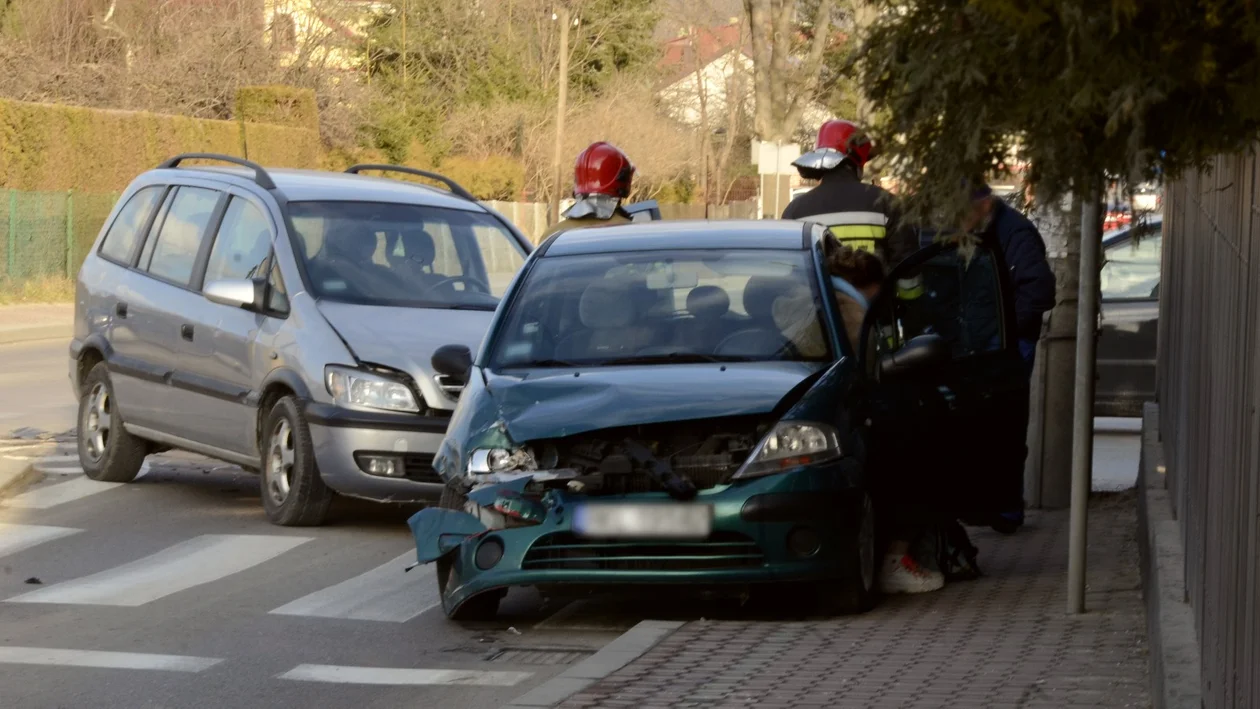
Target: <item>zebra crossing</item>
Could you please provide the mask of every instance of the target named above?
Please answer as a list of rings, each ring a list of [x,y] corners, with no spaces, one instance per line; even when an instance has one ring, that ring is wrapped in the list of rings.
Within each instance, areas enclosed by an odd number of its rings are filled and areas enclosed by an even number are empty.
[[[45,574],[20,586],[24,571],[0,584],[0,613],[28,611],[11,617],[37,621],[44,615],[74,611],[83,622],[112,624],[112,614],[134,609],[164,614],[186,599],[197,605],[209,598],[240,608],[239,612],[280,623],[301,623],[296,632],[352,633],[415,624],[427,630],[441,615],[440,593],[432,564],[403,571],[415,561],[409,538],[401,527],[395,544],[376,532],[361,535],[357,530],[293,530],[252,527],[253,533],[203,533],[236,530],[200,529],[162,539],[160,544],[135,545],[135,553],[109,553],[107,563],[84,565],[81,573]],[[0,501],[0,568],[54,567],[48,560],[71,557],[93,559],[98,548],[130,549],[135,530],[111,525],[92,525],[91,507],[63,510],[59,508],[127,486],[89,480],[70,451],[0,444],[0,457],[26,456],[43,479]],[[478,659],[454,662],[434,655],[433,664],[416,667],[408,652],[380,665],[326,664],[331,660],[355,658],[324,650],[303,653],[299,646],[286,670],[272,670],[269,681],[372,687],[466,686],[469,691],[518,693],[547,677],[528,667],[496,667]],[[0,676],[24,666],[125,672],[196,675],[239,667],[250,660],[212,651],[203,656],[192,646],[170,642],[117,647],[62,638],[65,642],[15,634],[10,644],[0,640]],[[337,547],[350,540],[378,559],[369,569],[356,563],[339,575],[320,559],[347,558]],[[473,644],[486,630],[461,631],[457,625],[449,627],[448,645],[463,632]],[[268,603],[254,605],[242,589],[267,588]],[[152,463],[159,479],[169,478],[172,470],[161,456]],[[302,570],[296,581],[277,569]],[[157,489],[142,485],[131,489]]]

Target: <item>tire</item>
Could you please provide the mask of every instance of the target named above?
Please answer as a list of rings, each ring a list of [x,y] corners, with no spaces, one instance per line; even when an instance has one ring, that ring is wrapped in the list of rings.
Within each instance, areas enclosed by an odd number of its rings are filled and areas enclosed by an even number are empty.
[[[264,510],[272,523],[282,526],[319,526],[325,521],[334,494],[321,478],[315,458],[308,426],[301,414],[296,400],[289,395],[278,400],[267,416],[263,432],[261,464],[261,493]]]
[[[126,432],[121,416],[114,405],[115,400],[112,385],[106,365],[102,362],[95,365],[84,380],[78,412],[77,448],[81,465],[87,477],[97,481],[123,483],[134,481],[149,450],[149,443]]]
[[[829,599],[836,612],[844,614],[857,614],[866,612],[874,606],[878,596],[878,574],[880,557],[876,532],[874,507],[869,494],[864,494],[859,511],[860,516],[851,539],[847,540],[847,547],[844,554],[845,577],[838,586],[838,592]]]
[[[499,603],[505,592],[498,590],[485,592],[467,600],[457,609],[452,610],[447,590],[455,573],[452,554],[448,553],[435,561],[435,570],[443,609],[449,619],[456,621],[493,621],[497,615]],[[438,506],[443,509],[463,510],[468,498],[454,483],[447,483],[443,490]]]

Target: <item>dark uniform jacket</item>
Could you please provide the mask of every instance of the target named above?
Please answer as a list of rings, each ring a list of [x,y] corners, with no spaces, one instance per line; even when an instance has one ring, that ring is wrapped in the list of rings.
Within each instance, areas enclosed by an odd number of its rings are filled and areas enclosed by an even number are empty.
[[[784,211],[782,218],[816,222],[826,226],[835,237],[847,245],[872,251],[881,257],[889,269],[919,249],[918,236],[914,229],[902,222],[901,216],[893,205],[893,195],[876,185],[862,183],[853,169],[845,164],[823,175],[819,185],[793,200]]]

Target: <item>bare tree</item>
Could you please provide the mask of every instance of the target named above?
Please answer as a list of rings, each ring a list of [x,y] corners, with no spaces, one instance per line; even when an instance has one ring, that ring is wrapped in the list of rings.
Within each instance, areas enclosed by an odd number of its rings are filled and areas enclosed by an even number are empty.
[[[783,142],[792,137],[816,91],[824,53],[830,40],[831,18],[835,4],[834,0],[819,0],[810,23],[801,27],[796,21],[798,0],[743,0],[748,19],[753,54],[755,103],[754,132],[762,141]],[[802,35],[808,35],[807,50],[802,58],[797,51]]]

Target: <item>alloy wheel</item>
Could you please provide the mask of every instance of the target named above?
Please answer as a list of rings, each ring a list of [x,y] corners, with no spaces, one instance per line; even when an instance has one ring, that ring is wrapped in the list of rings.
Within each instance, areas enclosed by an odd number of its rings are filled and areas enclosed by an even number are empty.
[[[266,470],[266,493],[277,506],[282,505],[288,497],[291,487],[295,455],[293,429],[287,420],[282,419],[276,423],[269,439],[269,449]]]
[[[112,401],[107,388],[103,383],[97,382],[90,391],[86,419],[84,423],[84,433],[87,451],[92,461],[98,461],[103,457],[107,449],[112,423]]]

